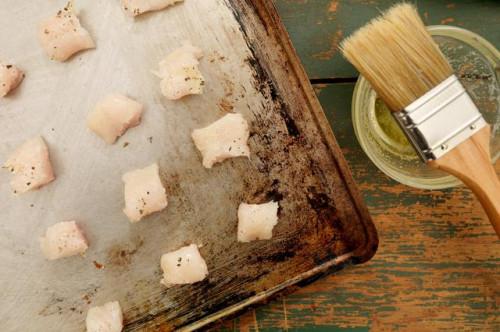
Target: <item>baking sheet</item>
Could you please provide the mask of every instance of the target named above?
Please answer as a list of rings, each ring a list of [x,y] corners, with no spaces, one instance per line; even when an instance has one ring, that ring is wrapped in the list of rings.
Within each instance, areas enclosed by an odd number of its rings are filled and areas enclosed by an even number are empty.
[[[270,2],[264,1],[188,0],[165,11],[144,15],[134,20],[123,14],[117,1],[76,2],[82,23],[95,39],[98,48],[77,55],[66,63],[52,62],[44,55],[36,39],[38,23],[64,6],[64,1],[36,2],[4,0],[0,3],[0,33],[1,57],[20,66],[27,74],[25,81],[9,98],[0,100],[0,160],[4,161],[11,152],[27,139],[41,134],[48,143],[58,180],[39,191],[16,197],[10,192],[8,172],[0,172],[0,251],[1,271],[0,320],[5,331],[82,331],[87,308],[117,299],[123,307],[127,331],[149,331],[199,327],[353,258],[360,261],[370,258],[376,247],[376,234],[324,117]],[[251,159],[232,159],[210,170],[204,169],[189,135],[193,129],[205,126],[231,111],[242,113],[251,123]],[[158,80],[151,72],[165,55],[181,45],[184,40],[189,40],[206,52],[200,68],[206,79],[206,94],[172,102],[161,97]],[[163,181],[169,196],[169,208],[132,226],[123,214],[123,194],[122,173],[159,161]],[[86,129],[85,120],[88,113],[100,99],[113,92],[126,94],[145,104],[146,110],[141,126],[128,131],[114,146],[108,146]],[[210,271],[209,278],[201,283],[167,289],[159,284],[161,277],[159,259],[162,254],[189,243],[200,243]],[[61,220],[78,220],[88,235],[91,245],[85,257],[75,257],[52,262],[43,260],[37,240],[49,226]],[[242,244],[236,243],[237,207],[240,202],[262,203],[272,199],[280,202],[279,222],[273,240]]]

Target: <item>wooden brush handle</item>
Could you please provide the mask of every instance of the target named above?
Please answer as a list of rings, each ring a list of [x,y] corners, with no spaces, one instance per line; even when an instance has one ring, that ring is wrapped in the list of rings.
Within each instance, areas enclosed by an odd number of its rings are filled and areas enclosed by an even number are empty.
[[[429,162],[430,166],[440,169],[455,176],[464,182],[474,193],[482,205],[499,238],[500,238],[500,183],[495,170],[491,162],[491,156],[489,146],[491,128],[487,126],[438,160]]]

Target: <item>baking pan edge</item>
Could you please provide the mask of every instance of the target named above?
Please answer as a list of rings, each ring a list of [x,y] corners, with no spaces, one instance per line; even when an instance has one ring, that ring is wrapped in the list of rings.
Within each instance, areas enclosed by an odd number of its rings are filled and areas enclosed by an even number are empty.
[[[375,226],[354,180],[349,167],[336,140],[331,127],[298,56],[284,25],[280,18],[273,1],[265,0],[235,0],[230,2],[236,10],[245,4],[252,7],[260,19],[270,37],[274,39],[283,50],[286,55],[292,71],[300,83],[300,88],[314,116],[315,121],[335,160],[338,169],[349,191],[351,198],[363,224],[365,233],[365,242],[353,251],[335,258],[263,292],[257,294],[243,301],[179,329],[179,331],[191,331],[206,327],[222,319],[227,318],[243,311],[255,305],[266,301],[281,294],[287,293],[294,286],[303,287],[324,276],[340,270],[347,265],[364,263],[370,260],[375,254],[378,248],[378,236]]]

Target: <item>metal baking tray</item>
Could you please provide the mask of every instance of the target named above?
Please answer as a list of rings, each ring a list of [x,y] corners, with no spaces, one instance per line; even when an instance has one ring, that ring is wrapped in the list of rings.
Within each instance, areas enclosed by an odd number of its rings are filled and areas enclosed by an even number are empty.
[[[52,62],[44,55],[37,41],[38,23],[64,6],[64,0],[38,2],[3,0],[0,4],[2,59],[14,62],[26,71],[26,79],[15,93],[0,102],[0,158],[2,162],[24,140],[41,134],[49,144],[57,180],[41,190],[16,197],[10,192],[8,172],[0,172],[0,258],[2,265],[0,272],[0,319],[3,331],[83,331],[87,308],[113,300],[119,300],[124,311],[126,331],[192,330],[208,324],[349,264],[367,261],[375,253],[378,241],[375,229],[353,181],[349,170],[310,84],[271,1],[263,0],[188,0],[167,10],[131,19],[122,12],[118,1],[76,1],[82,23],[96,40],[97,48],[77,55],[66,63]],[[227,112],[241,112],[251,123],[251,157],[229,160],[209,170],[204,169],[190,137],[191,130],[207,125]],[[161,97],[158,79],[151,73],[162,58],[187,39],[206,52],[200,68],[207,80],[205,94],[171,102]],[[169,208],[137,224],[130,224],[123,213],[123,173],[158,161],[169,198]],[[108,146],[86,129],[85,118],[98,100],[112,92],[126,94],[144,103],[146,110],[142,124],[126,133],[114,146]],[[210,275],[204,282],[167,289],[161,285],[160,255],[189,243],[202,244],[201,252],[209,265]],[[61,220],[78,220],[88,235],[91,245],[85,257],[76,257],[49,262],[40,253],[38,239],[49,226]],[[272,240],[242,244],[236,242],[237,208],[240,202],[261,203],[272,199],[280,202],[279,221]]]

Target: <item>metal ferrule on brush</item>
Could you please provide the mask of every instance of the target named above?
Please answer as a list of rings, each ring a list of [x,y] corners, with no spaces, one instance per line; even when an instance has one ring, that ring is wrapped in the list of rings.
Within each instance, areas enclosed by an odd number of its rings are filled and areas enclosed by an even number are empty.
[[[487,125],[478,109],[456,76],[452,75],[447,79],[408,106],[402,111],[393,113],[395,118],[424,162],[438,159],[466,140]]]

